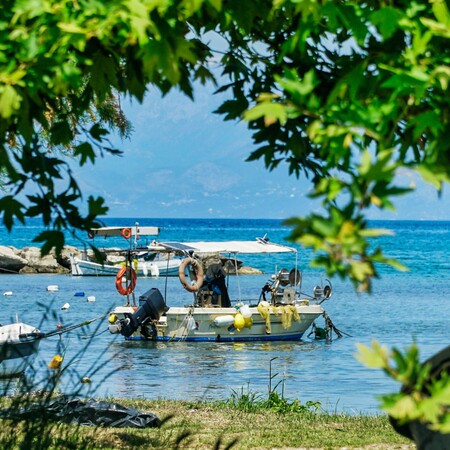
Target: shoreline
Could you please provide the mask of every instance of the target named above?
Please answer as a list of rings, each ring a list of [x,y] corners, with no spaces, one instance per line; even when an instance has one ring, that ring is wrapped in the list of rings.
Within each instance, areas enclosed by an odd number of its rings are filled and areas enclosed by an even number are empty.
[[[37,247],[25,247],[21,249],[11,246],[0,246],[0,274],[71,274],[70,257],[71,252],[77,256],[83,254],[80,250],[72,246],[65,246],[60,257],[56,257],[54,251],[43,257],[41,255],[41,249]]]
[[[0,274],[15,274],[19,275],[24,274],[72,274],[70,258],[71,253],[77,258],[83,258],[86,252],[72,246],[65,246],[62,251],[60,257],[56,257],[54,252],[41,258],[40,248],[36,247],[26,247],[19,249],[12,246],[0,246]],[[126,250],[118,249],[113,247],[98,249],[104,251],[106,256],[106,264],[117,264],[121,259],[125,259]],[[262,272],[258,269],[246,266],[241,266],[238,270],[239,274],[261,274]],[[94,253],[88,249],[87,254],[88,258],[93,258]],[[107,256],[114,251],[115,256]]]

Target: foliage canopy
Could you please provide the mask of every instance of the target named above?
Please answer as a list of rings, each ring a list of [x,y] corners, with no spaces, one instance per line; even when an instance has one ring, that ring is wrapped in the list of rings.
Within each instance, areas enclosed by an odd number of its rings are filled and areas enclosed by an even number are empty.
[[[116,100],[125,95],[142,101],[149,84],[157,87],[164,94],[174,87],[192,97],[194,82],[215,82],[218,92],[229,92],[229,98],[215,111],[228,120],[246,119],[256,145],[248,160],[263,159],[269,171],[286,161],[291,175],[308,177],[313,185],[312,196],[322,199],[323,212],[289,220],[293,238],[319,252],[314,264],[324,267],[328,273],[350,278],[358,288],[368,290],[378,262],[401,266],[370,246],[368,239],[384,232],[367,228],[366,213],[371,208],[394,208],[395,197],[410,192],[414,187],[401,185],[396,176],[402,169],[416,171],[440,192],[450,176],[449,103],[450,15],[445,0],[354,1],[318,0],[248,0],[244,2],[213,0],[5,0],[0,11],[0,143],[1,147],[0,168],[9,182],[10,191],[0,201],[3,224],[10,230],[16,220],[25,221],[27,217],[41,216],[49,231],[37,237],[46,253],[55,245],[57,251],[63,247],[63,229],[86,230],[97,225],[97,217],[108,211],[102,198],[87,198],[88,212],[80,215],[78,205],[82,194],[64,158],[53,149],[63,148],[82,166],[106,152],[117,153],[108,143],[108,126],[119,126],[126,132],[127,126]],[[31,182],[37,184],[36,193],[23,202],[15,196],[28,191]],[[101,113],[103,106],[112,105],[108,114]]]

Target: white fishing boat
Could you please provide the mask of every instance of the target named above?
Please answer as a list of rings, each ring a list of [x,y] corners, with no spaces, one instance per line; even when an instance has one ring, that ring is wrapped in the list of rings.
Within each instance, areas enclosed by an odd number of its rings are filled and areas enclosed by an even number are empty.
[[[316,286],[310,296],[302,292],[302,276],[297,267],[297,249],[272,243],[263,237],[254,241],[202,242],[178,243],[154,243],[153,250],[175,253],[185,257],[179,269],[180,287],[192,293],[194,301],[189,306],[170,306],[170,299],[165,298],[159,289],[153,288],[139,297],[139,305],[135,304],[134,291],[138,277],[132,267],[128,267],[116,280],[116,286],[120,294],[126,296],[127,304],[114,309],[109,318],[111,334],[120,333],[128,340],[189,341],[215,341],[224,342],[247,341],[299,340],[311,326],[316,319],[325,314],[322,303],[331,297],[332,291],[331,285],[327,280],[325,285]],[[281,253],[291,254],[295,257],[294,266],[291,270],[281,269],[263,286],[256,287],[254,295],[249,299],[241,298],[240,291],[234,300],[229,297],[229,279],[239,282],[238,270],[235,276],[229,276],[223,269],[220,255],[226,255],[230,261],[239,255],[254,254]]]
[[[143,277],[172,276],[177,276],[181,260],[167,253],[164,257],[161,253],[149,252],[148,249],[149,245],[142,245],[139,240],[145,236],[158,236],[160,229],[157,227],[142,227],[137,224],[129,227],[105,227],[90,230],[88,234],[89,239],[115,237],[122,237],[129,241],[129,248],[124,250],[120,249],[107,249],[99,250],[106,254],[128,253],[129,249],[133,251],[133,262],[134,269],[139,276]],[[70,253],[71,273],[74,276],[116,276],[122,269],[126,263],[125,256],[122,260],[115,263],[106,263],[102,264],[92,259],[88,258],[86,251],[81,258]]]
[[[116,276],[126,263],[123,262],[116,264],[101,264],[87,259],[79,258],[70,253],[71,272],[73,276]],[[170,276],[177,276],[181,260],[177,258],[170,259],[154,259],[149,261],[136,259],[134,262],[134,266],[139,276],[147,277]]]
[[[38,329],[30,325],[19,322],[5,325],[0,325],[0,377],[11,377],[19,375],[26,369],[32,366],[39,348],[41,334]]]

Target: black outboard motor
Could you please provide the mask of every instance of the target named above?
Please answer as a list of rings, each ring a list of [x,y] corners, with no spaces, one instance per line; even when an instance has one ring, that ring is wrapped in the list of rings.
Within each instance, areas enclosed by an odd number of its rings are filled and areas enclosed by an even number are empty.
[[[158,289],[152,288],[144,294],[139,297],[139,308],[132,314],[126,314],[126,317],[120,321],[120,333],[126,337],[130,337],[139,327],[146,328],[145,325],[148,321],[157,321],[168,309],[161,293]]]

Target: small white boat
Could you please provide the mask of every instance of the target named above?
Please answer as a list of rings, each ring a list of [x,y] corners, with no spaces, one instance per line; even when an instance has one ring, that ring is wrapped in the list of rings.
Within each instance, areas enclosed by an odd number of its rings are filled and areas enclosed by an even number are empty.
[[[19,322],[0,326],[0,377],[10,377],[20,375],[26,369],[32,366],[39,348],[41,334],[39,330],[33,326]]]
[[[162,258],[161,253],[149,252],[151,245],[147,246],[138,247],[138,239],[143,236],[158,236],[160,229],[157,227],[141,227],[137,224],[129,227],[106,227],[90,230],[88,235],[92,240],[97,236],[105,238],[121,236],[129,241],[129,246],[132,250],[134,259],[133,264],[138,276],[148,277],[169,276],[177,276],[181,260],[170,256],[170,254]],[[102,264],[95,261],[91,260],[86,256],[79,258],[70,253],[71,273],[74,276],[116,276],[125,264],[125,261],[115,264],[106,263]],[[116,253],[118,252],[123,253],[128,250],[104,249],[105,253],[109,252]]]
[[[115,307],[109,319],[109,331],[114,334],[120,333],[128,340],[189,341],[214,341],[221,342],[299,340],[318,317],[324,315],[323,302],[331,297],[332,291],[330,283],[316,287],[311,295],[304,294],[301,289],[302,277],[296,266],[292,270],[282,269],[263,286],[256,287],[254,296],[248,300],[240,298],[231,300],[228,293],[228,276],[224,270],[219,258],[201,258],[216,253],[231,255],[272,253],[293,253],[297,263],[297,249],[271,243],[264,239],[254,241],[203,242],[185,243],[158,243],[160,250],[176,252],[185,256],[179,270],[180,286],[193,293],[194,300],[191,306],[168,306],[167,301],[159,290],[154,288],[139,297],[139,305],[130,305],[129,297],[135,287],[136,279],[132,277],[122,286],[123,280],[116,280],[116,286],[121,295],[127,295],[127,305]],[[235,280],[239,280],[239,276],[236,272]]]
[[[122,269],[124,263],[112,265],[113,264],[101,264],[85,259],[78,258],[72,254],[70,254],[71,272],[73,276],[116,276],[118,272]],[[169,259],[158,259],[150,261],[140,260],[136,261],[135,266],[138,276],[145,277],[172,276],[177,276],[181,260],[177,258],[173,258]]]
[[[47,291],[51,292],[55,292],[59,291],[59,286],[57,285],[51,285],[47,286]]]

